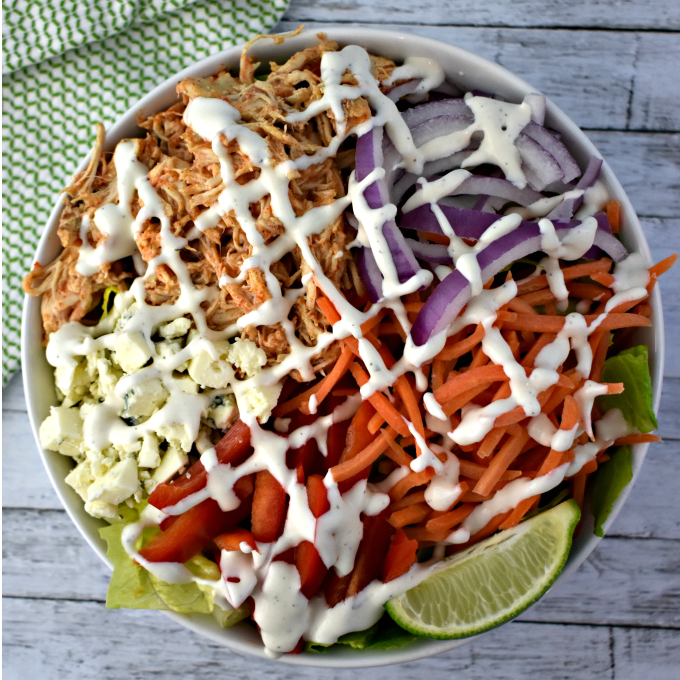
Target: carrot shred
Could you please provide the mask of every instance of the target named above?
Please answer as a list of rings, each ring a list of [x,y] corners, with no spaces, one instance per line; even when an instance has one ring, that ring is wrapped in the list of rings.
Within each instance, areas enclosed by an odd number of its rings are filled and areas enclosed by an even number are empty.
[[[505,381],[509,380],[504,371],[502,365],[493,365],[480,366],[449,378],[446,383],[433,393],[435,398],[441,405],[447,402],[454,397],[462,394],[482,382],[490,383],[498,381]]]
[[[488,382],[485,382],[471,388],[455,397],[441,406],[446,416],[450,416],[468,403],[478,395],[485,391],[492,383]]]
[[[675,253],[665,258],[654,265],[649,269],[650,276],[654,275],[658,277],[667,271],[674,265],[678,258],[678,253]]]
[[[476,454],[481,458],[488,458],[493,452],[505,434],[507,429],[506,427],[495,427],[490,431],[489,431],[482,441]],[[508,383],[503,384],[507,385]]]
[[[415,504],[424,502],[425,498],[425,489],[418,491],[407,495],[397,501],[393,502],[389,507],[393,512]]]
[[[423,437],[425,432],[423,423],[422,416],[414,390],[409,380],[406,375],[402,375],[395,381],[395,388],[406,408],[409,419],[419,434]]]
[[[395,484],[389,492],[389,495],[392,501],[396,501],[400,499],[413,488],[419,486],[426,484],[434,476],[435,472],[431,466],[420,472],[412,472]]]
[[[569,281],[578,278],[589,276],[593,273],[598,272],[609,272],[612,265],[612,260],[608,258],[602,258],[593,262],[578,264],[563,268],[562,271],[565,281]],[[541,289],[548,286],[547,276],[543,274],[521,282],[517,284],[517,295],[520,296],[526,293]]]
[[[392,437],[388,442],[390,448],[385,451],[385,455],[387,456],[398,465],[403,466],[409,466],[413,459]],[[392,432],[394,432],[391,427],[386,428]]]
[[[438,532],[448,532],[467,518],[475,508],[475,503],[466,503],[459,506],[453,510],[437,517],[429,520],[425,526],[428,531],[433,533]]]
[[[389,523],[396,528],[400,528],[412,524],[416,524],[422,521],[433,511],[427,503],[423,502],[412,505],[392,513],[388,519]]]
[[[639,444],[639,443],[658,442],[662,441],[662,439],[656,435],[652,434],[632,434],[617,439],[614,443],[615,446]]]
[[[524,427],[520,435],[508,439],[491,461],[488,467],[474,488],[474,492],[480,495],[484,496],[490,493],[496,483],[500,481],[502,474],[508,469],[510,465],[521,452],[523,447],[529,440],[529,435]]]
[[[388,440],[389,436],[383,429],[375,440],[355,456],[354,456],[330,469],[336,483],[349,479],[363,470],[374,462],[389,446]]]
[[[397,431],[400,435],[405,436],[409,435],[409,430],[402,417],[383,393],[376,391],[367,399],[373,406],[383,417],[387,423]],[[368,382],[369,378],[365,371],[358,363],[355,362],[350,365],[350,370],[360,387],[364,385]]]
[[[466,338],[450,344],[448,341],[444,348],[436,355],[435,360],[450,360],[455,359],[465,354],[473,349],[480,342],[484,335],[484,327],[479,323],[474,332]]]
[[[517,314],[515,321],[508,321],[505,326],[508,330],[527,331],[546,333],[557,333],[562,330],[566,317],[523,314]],[[648,326],[652,325],[647,317],[629,313],[609,312],[598,328],[603,331],[629,327]],[[600,315],[595,314],[584,316],[589,325]]]
[[[317,408],[324,400],[339,381],[347,372],[354,358],[354,354],[348,346],[344,345],[340,355],[331,371],[319,384],[318,389],[314,394],[316,400]],[[306,414],[310,413],[309,404],[309,399],[300,406],[300,411]]]
[[[619,201],[611,200],[605,203],[604,209],[612,232],[614,234],[619,233],[621,221],[620,222],[621,214],[621,205]]]

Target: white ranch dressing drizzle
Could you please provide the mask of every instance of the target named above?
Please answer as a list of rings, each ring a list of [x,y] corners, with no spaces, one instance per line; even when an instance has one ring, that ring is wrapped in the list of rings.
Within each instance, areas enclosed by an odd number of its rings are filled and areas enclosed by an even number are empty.
[[[324,563],[342,575],[350,573],[362,535],[361,514],[376,515],[390,504],[386,492],[410,470],[401,466],[379,485],[360,481],[342,495],[330,472],[325,479],[331,509],[316,520],[308,507],[306,490],[286,464],[286,450],[315,438],[323,455],[329,425],[351,417],[364,397],[412,370],[422,388],[424,376],[416,368],[439,352],[447,336],[474,322],[485,325],[484,352],[511,377],[511,398],[496,403],[497,415],[520,403],[534,413],[536,394],[558,380],[556,371],[571,347],[584,355],[589,328],[570,317],[555,342],[542,350],[529,380],[493,324],[498,309],[516,294],[515,282],[484,292],[474,252],[518,226],[519,215],[508,215],[497,221],[472,248],[457,238],[443,215],[437,214],[445,234],[450,235],[452,258],[471,283],[474,297],[451,327],[418,349],[412,344],[409,319],[399,298],[430,283],[432,274],[424,270],[401,285],[381,228],[397,211],[391,204],[374,211],[367,206],[362,192],[385,171],[377,167],[362,183],[351,178],[348,196],[296,216],[288,199],[289,176],[335,154],[349,132],[342,101],[366,96],[375,115],[350,133],[364,134],[377,125],[383,125],[409,173],[420,174],[425,163],[466,147],[475,132],[484,133],[480,147],[463,165],[495,162],[518,187],[526,185],[514,141],[531,116],[529,104],[514,105],[468,94],[465,101],[476,117],[470,128],[416,148],[407,125],[371,73],[371,61],[364,49],[351,45],[338,52],[326,52],[321,61],[324,96],[301,113],[288,115],[288,122],[307,120],[327,109],[333,112],[338,132],[330,145],[313,155],[274,165],[264,138],[240,123],[239,111],[221,99],[196,98],[189,103],[183,120],[200,136],[209,141],[219,160],[224,188],[215,204],[196,218],[196,233],[218,224],[222,216],[233,210],[253,249],[237,277],[222,276],[220,284],[243,281],[248,268],[262,270],[272,298],[222,334],[209,329],[200,304],[218,294],[214,289],[195,290],[179,252],[188,242],[173,235],[163,205],[148,180],[146,167],[136,159],[136,141],[119,143],[115,156],[120,203],[95,212],[94,223],[107,237],[93,250],[86,239],[89,226],[83,219],[83,242],[78,265],[84,273],[135,251],[135,237],[146,220],[156,217],[161,223],[161,252],[132,284],[130,292],[116,296],[115,305],[136,303],[138,311],[126,322],[125,331],[140,333],[152,359],[150,365],[120,380],[114,392],[90,412],[83,426],[88,447],[100,450],[111,443],[129,443],[164,426],[184,422],[197,440],[200,416],[211,397],[210,390],[196,396],[183,393],[172,376],[174,370],[203,351],[218,359],[213,340],[229,337],[249,323],[281,324],[292,351],[282,362],[243,381],[227,375],[243,421],[250,429],[254,453],[240,466],[220,465],[213,447],[202,445],[201,459],[208,475],[207,487],[161,513],[147,508],[140,521],[125,528],[122,542],[129,555],[155,575],[170,583],[195,582],[212,587],[218,603],[237,607],[251,594],[266,650],[274,654],[291,650],[301,636],[325,643],[335,642],[341,634],[371,626],[382,615],[384,602],[427,577],[431,564],[415,565],[407,574],[387,584],[375,582],[330,610],[320,597],[309,602],[301,593],[297,568],[272,558],[304,540],[314,542]],[[147,563],[133,547],[143,528],[186,510],[207,498],[214,498],[224,511],[239,505],[232,487],[240,477],[267,469],[291,498],[282,536],[273,543],[221,552],[222,580],[215,582],[198,579],[181,564]],[[361,357],[370,372],[369,386],[328,415],[283,437],[262,428],[246,397],[250,389],[275,386],[295,368],[308,380],[314,376],[310,359],[334,340],[350,335],[358,337]],[[351,202],[360,225],[361,244],[371,246],[384,278],[383,299],[365,314],[353,308],[328,280],[312,253],[307,240],[337,219]],[[301,290],[282,292],[270,265],[298,247],[318,284],[339,312],[342,319],[311,348],[302,345],[287,317]],[[458,458],[442,447],[428,446],[410,422],[406,422],[422,454],[410,464],[413,471],[432,466],[438,471],[425,498],[433,508],[451,507],[460,493]],[[47,353],[49,362],[75,371],[76,357],[102,348],[112,349],[115,339],[112,324],[106,321],[93,329],[69,323],[51,337]],[[386,307],[392,308],[408,335],[403,357],[389,372],[375,348],[361,336],[361,324]],[[126,391],[150,378],[160,378],[169,394],[166,404],[143,424],[129,427],[118,418]],[[473,533],[491,512],[497,514],[509,503],[541,492],[549,479],[514,480],[470,515],[461,531]],[[163,358],[155,350],[151,337],[161,324],[191,313],[199,335],[174,356]],[[144,282],[162,264],[169,266],[180,281],[180,296],[175,303],[156,307],[146,304]],[[271,245],[264,244],[248,206],[267,195],[285,230]],[[615,305],[639,293],[644,284],[639,261],[617,266]],[[487,419],[492,427],[495,416],[480,408],[469,410],[450,438],[460,442],[484,436]],[[394,72],[396,78],[423,78],[418,87],[425,91],[444,76],[430,61],[415,57]],[[236,140],[261,175],[242,186],[236,182],[226,143]],[[587,237],[555,245],[552,257],[565,256],[583,245]],[[424,203],[468,172],[458,171],[428,193],[421,181]],[[428,415],[449,422],[430,393],[424,397]],[[621,429],[621,423],[607,416],[595,426],[610,436]],[[576,460],[586,462],[592,451],[586,447],[575,447]],[[134,220],[130,205],[136,191],[143,206]],[[343,85],[341,79],[349,69],[359,85]],[[276,431],[289,429],[282,418]],[[581,401],[593,405],[587,390]],[[435,453],[446,453],[444,465]]]
[[[421,95],[441,86],[445,79],[445,74],[441,66],[435,61],[425,57],[412,56],[406,58],[403,65],[395,68],[390,76],[387,80],[383,81],[383,85],[389,86],[401,80],[406,80],[415,79],[420,80],[412,94],[415,95]]]

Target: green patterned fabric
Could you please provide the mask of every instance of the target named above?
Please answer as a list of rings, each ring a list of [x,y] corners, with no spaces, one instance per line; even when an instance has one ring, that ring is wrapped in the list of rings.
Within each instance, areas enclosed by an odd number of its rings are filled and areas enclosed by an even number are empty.
[[[3,147],[3,384],[18,369],[20,361],[20,329],[23,298],[21,279],[30,268],[41,230],[64,185],[93,143],[95,122],[102,121],[107,127],[159,83],[194,62],[275,27],[290,0],[207,0],[192,3],[187,0],[82,0],[71,4],[58,0],[16,1],[3,4]]]

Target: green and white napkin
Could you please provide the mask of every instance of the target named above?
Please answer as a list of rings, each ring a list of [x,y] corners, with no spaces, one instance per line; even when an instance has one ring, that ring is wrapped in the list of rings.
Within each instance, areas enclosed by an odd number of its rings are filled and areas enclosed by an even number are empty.
[[[285,11],[290,0],[80,0],[72,3],[61,0],[7,0],[3,4],[3,303],[3,385],[20,366],[20,329],[23,298],[21,280],[31,266],[39,236],[60,191],[93,143],[95,123],[102,121],[107,127],[156,85],[193,62],[273,29]]]

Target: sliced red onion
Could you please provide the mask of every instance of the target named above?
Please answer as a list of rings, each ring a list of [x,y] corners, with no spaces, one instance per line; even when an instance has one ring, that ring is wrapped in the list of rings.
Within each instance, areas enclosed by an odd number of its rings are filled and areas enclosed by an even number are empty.
[[[382,229],[394,263],[399,281],[404,283],[419,272],[420,268],[416,259],[406,243],[404,237],[393,220],[388,220],[383,225]],[[356,176],[358,181],[363,181],[375,168],[383,166],[382,140],[383,131],[382,127],[376,126],[369,132],[358,138],[356,150]],[[373,209],[378,209],[386,205],[390,202],[388,189],[384,177],[372,183],[364,192],[364,196],[369,206]]]
[[[471,111],[463,99],[451,98],[427,102],[402,112],[402,117],[410,128],[440,116],[446,116],[465,117],[470,118],[472,123],[474,118]]]
[[[486,213],[474,210],[458,208],[452,206],[440,205],[441,210],[458,237],[478,240],[487,228],[503,216],[490,213]],[[444,234],[436,217],[429,204],[418,207],[402,216],[399,226],[403,229],[412,229],[431,233]]]
[[[387,95],[388,98],[395,102],[399,100],[400,98],[414,93],[421,83],[421,79],[414,79],[392,88]]]
[[[469,282],[457,269],[441,281],[424,304],[413,325],[411,333],[415,345],[422,346],[434,335],[445,330],[455,319],[471,297],[471,287]],[[517,229],[503,236],[479,251],[476,257],[481,270],[481,279],[486,281],[510,264],[521,258],[541,250],[541,233],[537,223],[523,222]],[[608,251],[617,262],[628,254],[626,253],[620,258],[621,250],[626,250],[612,235],[603,230],[597,229],[595,243]],[[556,230],[572,228],[570,224],[555,224]],[[618,256],[609,249],[617,251]]]
[[[552,156],[559,166],[563,173],[562,181],[566,183],[571,181],[580,176],[581,172],[578,165],[564,144],[546,129],[532,120],[523,130],[522,134],[526,135],[535,141],[548,152]]]
[[[520,157],[523,163],[532,173],[530,178],[525,171],[525,176],[535,190],[541,191],[544,187],[553,182],[563,179],[564,174],[559,165],[550,153],[530,137],[521,132],[515,141],[515,145],[519,152]]]
[[[382,288],[383,278],[371,249],[363,247],[359,253],[358,264],[361,279],[366,288],[369,299],[374,303],[378,302],[382,295]]]
[[[548,214],[547,218],[553,220],[565,221],[570,219],[579,208],[583,201],[583,195],[577,197],[565,199]],[[601,158],[592,157],[582,177],[577,184],[575,189],[585,191],[593,185],[599,176],[600,170],[603,162]]]
[[[459,186],[451,195],[482,194],[500,198],[517,203],[525,207],[544,197],[541,194],[527,186],[525,189],[519,189],[506,179],[500,178],[474,175],[464,180]]]
[[[447,246],[433,243],[422,242],[407,238],[406,241],[414,255],[419,259],[435,264],[452,264],[452,259],[448,251]]]
[[[544,95],[536,93],[531,93],[524,96],[524,102],[530,105],[531,111],[531,119],[536,125],[543,126],[545,117],[546,107],[546,99]]]

